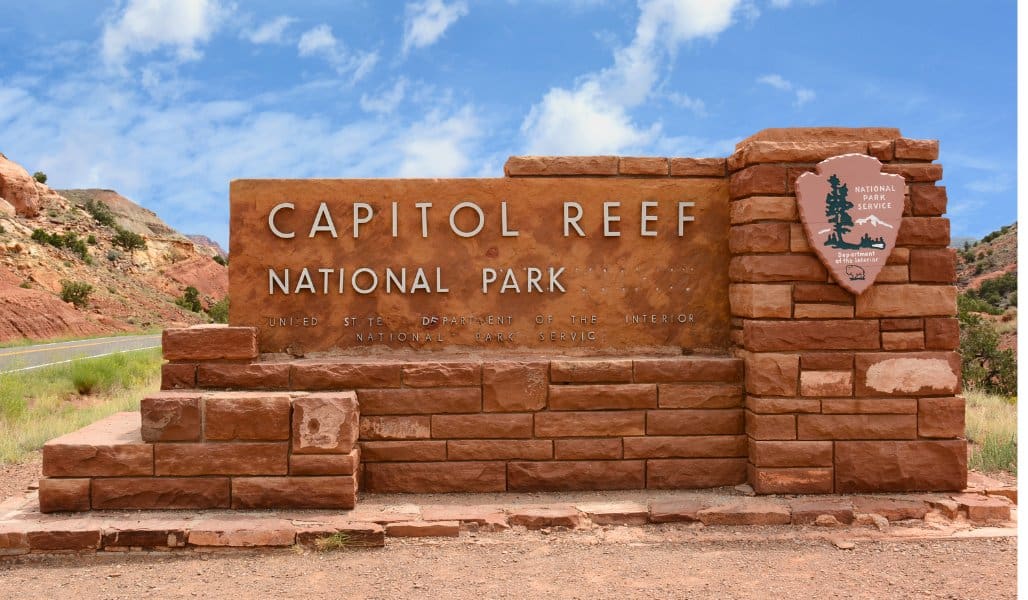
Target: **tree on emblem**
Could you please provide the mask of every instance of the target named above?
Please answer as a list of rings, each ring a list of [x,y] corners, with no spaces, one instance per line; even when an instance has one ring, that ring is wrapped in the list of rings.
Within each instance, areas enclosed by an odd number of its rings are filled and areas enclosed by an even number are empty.
[[[854,222],[848,212],[854,205],[847,200],[848,190],[846,184],[842,184],[836,174],[832,174],[827,181],[831,184],[832,189],[826,196],[826,216],[833,230],[829,235],[824,245],[839,248],[855,248],[860,247],[844,241],[843,236],[851,231]]]

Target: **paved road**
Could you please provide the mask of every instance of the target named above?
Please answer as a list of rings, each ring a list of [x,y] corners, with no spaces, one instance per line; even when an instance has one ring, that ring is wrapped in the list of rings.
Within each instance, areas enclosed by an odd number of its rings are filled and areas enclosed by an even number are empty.
[[[159,347],[161,343],[161,334],[156,335],[124,336],[89,339],[0,349],[0,373],[29,370],[79,359],[102,356],[127,351]]]

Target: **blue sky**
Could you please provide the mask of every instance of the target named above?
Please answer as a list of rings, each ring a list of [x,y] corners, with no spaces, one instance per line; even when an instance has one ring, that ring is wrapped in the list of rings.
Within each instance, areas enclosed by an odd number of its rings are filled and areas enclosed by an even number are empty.
[[[940,139],[954,236],[981,236],[1016,219],[1016,2],[1003,0],[977,2],[797,0],[463,0],[278,2],[230,0],[0,1],[0,151],[32,171],[45,170],[53,187],[111,187],[154,211],[180,231],[205,234],[228,245],[228,181],[249,177],[497,177],[511,154],[587,154],[727,156],[737,141],[765,127],[832,125],[899,127],[907,137]]]

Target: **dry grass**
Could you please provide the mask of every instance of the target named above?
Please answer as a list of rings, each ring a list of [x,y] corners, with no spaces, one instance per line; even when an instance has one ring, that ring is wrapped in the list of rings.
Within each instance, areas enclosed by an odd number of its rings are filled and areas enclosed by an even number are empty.
[[[967,401],[966,420],[966,435],[971,448],[969,460],[969,468],[983,472],[1006,471],[1016,475],[1017,469],[1017,414],[1016,398],[1008,398],[975,391],[968,391],[965,395]]]
[[[26,372],[0,374],[0,463],[19,462],[28,453],[39,448],[48,440],[77,429],[119,411],[138,410],[141,396],[159,388],[161,353],[159,348],[117,354],[99,358],[82,360]],[[90,392],[81,395],[80,390]]]

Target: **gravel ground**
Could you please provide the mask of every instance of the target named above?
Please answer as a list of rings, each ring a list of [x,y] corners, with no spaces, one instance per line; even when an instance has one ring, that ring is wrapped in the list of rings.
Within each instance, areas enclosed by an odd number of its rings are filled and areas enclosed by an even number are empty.
[[[747,528],[728,533],[723,527],[709,540],[694,528],[665,526],[560,532],[512,532],[466,535],[456,539],[390,540],[385,548],[322,553],[291,550],[202,554],[197,553],[66,556],[32,556],[0,562],[0,598],[225,598],[445,598],[450,599],[513,598],[833,598],[1016,598],[1016,542],[1013,538],[911,542],[858,541],[854,550],[840,550],[824,539],[792,538],[761,540],[761,528]]]
[[[42,461],[41,452],[31,452],[23,462],[11,464],[0,463],[0,502],[12,496],[22,496],[31,486],[35,488],[41,475],[41,465]]]

